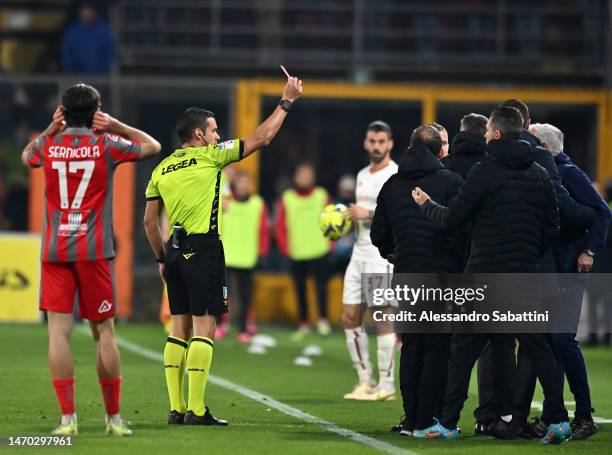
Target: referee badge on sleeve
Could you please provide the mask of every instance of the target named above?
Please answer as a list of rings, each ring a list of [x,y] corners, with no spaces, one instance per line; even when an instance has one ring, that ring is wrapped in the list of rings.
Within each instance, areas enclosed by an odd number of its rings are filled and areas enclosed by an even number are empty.
[[[226,141],[219,144],[219,151],[225,151],[223,150],[228,149],[232,148],[234,140],[230,140],[228,141]]]

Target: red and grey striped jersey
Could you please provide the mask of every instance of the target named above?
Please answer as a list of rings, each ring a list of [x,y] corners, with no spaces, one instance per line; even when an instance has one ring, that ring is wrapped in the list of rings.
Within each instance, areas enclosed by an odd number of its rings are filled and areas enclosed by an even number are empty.
[[[96,135],[88,128],[67,128],[64,132],[53,136],[43,136],[33,143],[28,153],[28,164],[33,167],[43,167],[45,176],[45,206],[41,260],[49,262],[67,262],[90,261],[114,257],[113,214],[113,177],[116,166],[124,162],[137,161],[140,155],[140,144],[109,134]]]

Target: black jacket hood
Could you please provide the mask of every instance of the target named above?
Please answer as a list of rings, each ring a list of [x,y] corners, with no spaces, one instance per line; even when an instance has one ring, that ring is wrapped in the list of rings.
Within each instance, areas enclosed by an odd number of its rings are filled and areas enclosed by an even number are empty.
[[[486,152],[486,142],[484,137],[480,134],[467,131],[461,131],[454,136],[449,153],[452,156],[463,156],[484,155]]]
[[[501,139],[499,140],[492,140],[487,145],[487,153],[496,161],[507,168],[518,169],[525,169],[531,166],[534,160],[534,156],[532,148],[530,144],[522,140],[517,141]]]
[[[416,147],[411,147],[404,151],[399,161],[399,174],[404,177],[410,179],[417,179],[437,171],[444,168],[439,159],[430,152],[424,146],[418,146]]]

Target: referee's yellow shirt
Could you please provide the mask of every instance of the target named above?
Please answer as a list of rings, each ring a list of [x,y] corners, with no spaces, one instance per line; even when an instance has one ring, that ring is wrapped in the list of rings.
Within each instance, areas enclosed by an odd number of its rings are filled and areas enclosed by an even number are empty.
[[[222,189],[221,184],[222,169],[229,164],[241,160],[243,152],[243,142],[237,138],[215,145],[178,149],[172,154],[163,160],[153,171],[146,190],[146,200],[162,199],[168,215],[171,227],[178,223],[183,227],[187,234],[204,234],[209,233],[220,234]]]

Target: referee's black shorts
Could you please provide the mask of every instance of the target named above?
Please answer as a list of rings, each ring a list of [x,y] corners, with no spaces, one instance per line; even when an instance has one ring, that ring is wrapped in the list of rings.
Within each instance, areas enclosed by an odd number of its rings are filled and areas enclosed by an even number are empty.
[[[172,248],[171,241],[166,244],[166,280],[171,315],[190,314],[194,316],[217,315],[228,312],[228,294],[223,246],[219,236],[210,234],[193,234],[187,236],[183,239],[179,248]]]

